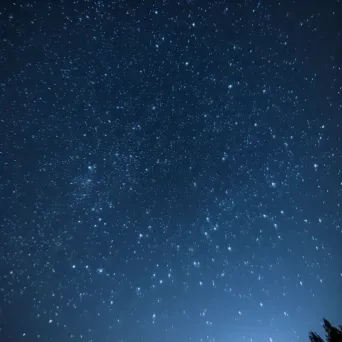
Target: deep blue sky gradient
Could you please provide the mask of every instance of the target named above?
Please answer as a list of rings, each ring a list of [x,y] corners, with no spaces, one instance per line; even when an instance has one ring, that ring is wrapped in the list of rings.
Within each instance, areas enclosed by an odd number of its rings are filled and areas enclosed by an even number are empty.
[[[341,226],[342,178],[342,70],[342,4],[338,1],[174,1],[58,1],[4,2],[0,11],[0,151],[1,165],[0,178],[0,295],[0,341],[140,341],[259,342],[307,341],[308,330],[321,331],[320,323],[323,315],[334,324],[341,324],[342,288],[342,230]]]

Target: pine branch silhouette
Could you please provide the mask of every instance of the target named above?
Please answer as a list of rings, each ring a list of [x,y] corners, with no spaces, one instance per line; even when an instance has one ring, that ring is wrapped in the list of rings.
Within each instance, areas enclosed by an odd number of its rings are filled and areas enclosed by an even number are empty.
[[[326,335],[326,342],[342,342],[342,326],[340,325],[337,327],[332,326],[330,322],[327,319],[323,318],[323,327],[325,331]],[[325,342],[323,338],[318,335],[317,333],[310,331],[309,334],[309,338],[310,342]]]

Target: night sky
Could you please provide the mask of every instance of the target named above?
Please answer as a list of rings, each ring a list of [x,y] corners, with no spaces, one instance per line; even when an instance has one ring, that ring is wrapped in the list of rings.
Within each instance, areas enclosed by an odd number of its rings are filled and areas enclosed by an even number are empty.
[[[0,341],[187,342],[273,342],[306,341],[309,330],[322,331],[320,324],[323,315],[334,324],[341,324],[342,290],[342,4],[338,1],[201,1],[197,0],[123,1],[1,1],[0,14]]]

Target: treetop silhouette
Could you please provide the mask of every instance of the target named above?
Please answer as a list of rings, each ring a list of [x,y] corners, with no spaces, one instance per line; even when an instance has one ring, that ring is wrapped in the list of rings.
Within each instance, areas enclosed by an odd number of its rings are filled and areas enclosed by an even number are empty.
[[[342,327],[340,324],[338,328],[331,325],[331,324],[327,319],[323,318],[323,327],[326,333],[326,342],[337,342],[342,342]],[[317,333],[311,331],[310,330],[309,335],[310,342],[325,342]]]

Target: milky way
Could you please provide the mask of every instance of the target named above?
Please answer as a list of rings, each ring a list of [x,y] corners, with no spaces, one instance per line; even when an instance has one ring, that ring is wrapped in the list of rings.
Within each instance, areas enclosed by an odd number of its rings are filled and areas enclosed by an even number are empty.
[[[1,160],[0,205],[0,339],[4,341],[138,341],[261,342],[306,341],[309,330],[321,331],[320,322],[323,316],[335,324],[341,324],[342,288],[342,126],[342,4],[338,1],[208,1],[34,1],[4,2],[0,11],[0,156]]]

